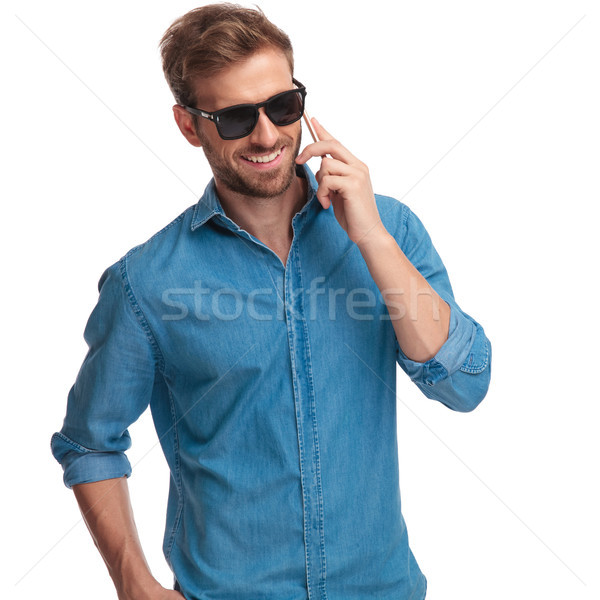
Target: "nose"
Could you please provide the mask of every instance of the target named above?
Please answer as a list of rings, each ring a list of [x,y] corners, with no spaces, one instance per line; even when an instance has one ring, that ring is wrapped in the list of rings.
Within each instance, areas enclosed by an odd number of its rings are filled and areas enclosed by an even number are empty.
[[[279,136],[279,132],[277,127],[269,118],[265,113],[264,108],[259,108],[259,118],[254,130],[249,137],[249,141],[253,144],[267,148],[272,148],[276,142]]]

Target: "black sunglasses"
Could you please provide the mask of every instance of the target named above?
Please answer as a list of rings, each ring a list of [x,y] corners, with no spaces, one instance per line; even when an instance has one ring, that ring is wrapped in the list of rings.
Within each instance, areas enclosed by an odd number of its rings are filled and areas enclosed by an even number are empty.
[[[298,121],[303,116],[306,91],[305,87],[295,79],[291,79],[298,88],[280,93],[263,102],[256,104],[241,104],[210,112],[187,106],[183,107],[191,113],[213,121],[216,125],[219,136],[225,140],[232,140],[242,138],[251,134],[259,120],[259,109],[265,106],[265,111],[270,120],[277,126],[286,126]]]

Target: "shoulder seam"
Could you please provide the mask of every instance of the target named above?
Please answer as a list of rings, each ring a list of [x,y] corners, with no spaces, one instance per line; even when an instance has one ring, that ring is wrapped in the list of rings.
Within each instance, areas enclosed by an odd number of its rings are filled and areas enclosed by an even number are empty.
[[[164,233],[184,219],[187,213],[195,207],[192,206],[187,209],[172,221],[165,226],[154,234],[144,242],[133,247],[127,253],[123,258],[126,259],[131,255],[132,255],[142,248],[150,243],[156,238]]]
[[[395,234],[396,240],[398,244],[402,249],[402,244],[407,227],[408,216],[410,210],[406,204],[400,202],[401,206],[401,217],[399,220]]]
[[[139,304],[136,298],[130,282],[127,271],[127,260],[130,255],[135,249],[135,247],[120,260],[120,272],[125,292],[127,296],[129,303],[151,346],[155,362],[162,373],[164,370],[164,358],[157,341]],[[168,226],[172,225],[175,221]]]

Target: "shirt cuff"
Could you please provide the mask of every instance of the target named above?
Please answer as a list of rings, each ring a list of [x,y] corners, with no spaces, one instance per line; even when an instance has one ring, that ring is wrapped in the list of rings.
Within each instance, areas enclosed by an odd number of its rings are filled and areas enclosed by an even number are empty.
[[[104,452],[88,449],[75,442],[63,434],[59,432],[52,435],[51,446],[52,452],[57,461],[62,465],[64,472],[63,481],[68,488],[81,483],[88,483],[131,475],[131,466],[125,454],[121,452]]]
[[[482,329],[469,319],[454,305],[450,303],[450,318],[448,338],[434,357],[424,363],[411,360],[403,353],[397,341],[396,342],[400,365],[414,382],[423,384],[427,386],[432,386],[451,375],[460,369],[467,372],[476,373],[485,368],[484,360],[481,347],[475,344],[479,328],[484,341],[485,337]]]

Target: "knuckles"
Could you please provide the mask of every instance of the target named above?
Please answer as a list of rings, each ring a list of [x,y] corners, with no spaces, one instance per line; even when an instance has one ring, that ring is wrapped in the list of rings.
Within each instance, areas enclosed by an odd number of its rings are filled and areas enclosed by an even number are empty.
[[[336,139],[330,139],[319,143],[324,147],[317,148],[315,143],[314,152],[322,157],[320,169],[316,172],[315,177],[320,188],[318,197],[327,197],[330,191],[336,191],[331,186],[333,182],[331,178],[342,174],[346,174],[344,188],[353,195],[369,190],[369,196],[373,195],[372,194],[370,171],[367,165],[353,156],[350,164],[344,160],[337,159],[330,155],[349,153],[342,144]],[[340,163],[344,165],[342,170]]]
[[[334,163],[334,159],[326,156],[322,159],[321,166],[321,170],[326,170],[324,171],[330,172],[332,169]]]

